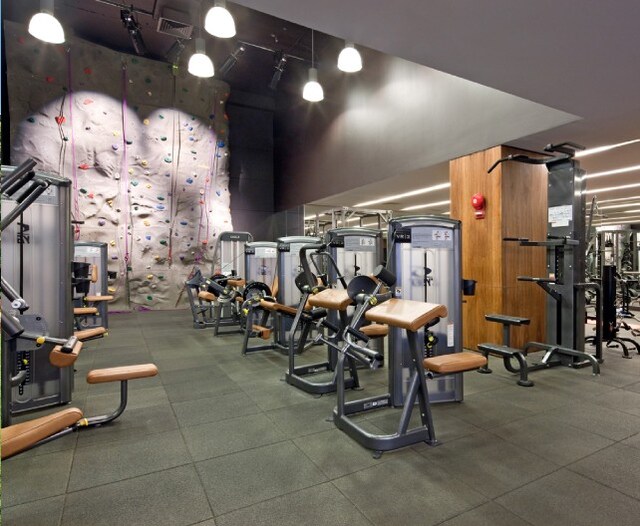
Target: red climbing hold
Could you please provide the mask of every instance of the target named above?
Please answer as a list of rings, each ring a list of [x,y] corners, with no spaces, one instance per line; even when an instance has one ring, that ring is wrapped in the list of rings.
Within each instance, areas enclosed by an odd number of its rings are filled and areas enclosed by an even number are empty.
[[[53,83],[55,80],[56,79],[52,76],[46,76],[45,79],[47,83]]]
[[[86,75],[90,75],[92,73],[92,69],[89,67],[85,67],[87,68],[83,68],[85,69],[83,70]]]
[[[21,37],[18,37],[17,41],[19,42],[17,43],[24,44],[25,40],[24,41],[24,37],[20,36]]]
[[[59,115],[54,118],[56,122],[59,126],[63,124],[65,121],[66,120],[64,116],[60,115]]]
[[[84,163],[81,164],[77,167],[82,170],[87,170],[91,167],[88,164]]]
[[[88,98],[83,101],[84,106],[85,105],[88,105],[93,103],[94,101],[91,99]]]

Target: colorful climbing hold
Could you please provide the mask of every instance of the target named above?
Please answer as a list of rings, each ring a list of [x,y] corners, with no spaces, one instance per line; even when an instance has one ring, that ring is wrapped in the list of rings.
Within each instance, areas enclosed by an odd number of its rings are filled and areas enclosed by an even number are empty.
[[[55,122],[60,126],[61,125],[66,121],[66,119],[63,115],[59,115],[54,117]]]
[[[144,220],[143,222],[144,226],[145,226],[149,227],[150,225],[150,221],[148,220]]]
[[[112,148],[115,152],[116,151],[119,149],[119,145],[117,144],[112,144]]]
[[[114,247],[116,246],[116,242],[115,240],[111,240],[110,242],[110,246]]]
[[[88,99],[84,99],[83,104],[86,105],[92,104],[94,101],[92,99],[86,98]]]
[[[167,137],[165,136],[161,136],[160,139],[162,141],[166,141],[167,139]]]
[[[112,132],[113,136],[117,137],[120,136],[120,132],[117,130],[115,130]]]
[[[35,123],[35,118],[33,117],[28,117],[27,120],[28,121],[31,123]]]
[[[160,240],[160,244],[164,246],[168,245],[167,244],[167,241],[165,240]]]
[[[157,199],[161,201],[164,201],[165,199],[165,197],[163,196],[157,196]]]
[[[134,174],[134,170],[133,168],[129,168],[128,171],[129,174],[132,175]]]
[[[146,277],[147,280],[151,280],[155,277],[151,274],[148,274]]]
[[[137,180],[133,180],[132,182],[131,180],[131,185],[135,187],[136,186],[138,186],[139,182]]]
[[[141,166],[146,167],[148,166],[148,161],[146,160],[141,160],[141,163],[140,161]]]
[[[83,188],[82,187],[79,191],[80,193],[85,194],[87,193],[87,190]]]
[[[186,179],[186,181],[188,184],[192,184],[194,181],[193,179],[189,177],[189,178]]]
[[[164,119],[164,115],[163,114],[159,114],[159,118],[162,119]]]
[[[146,235],[145,238],[146,240],[150,241],[152,237],[151,235]]]
[[[104,226],[106,222],[104,219],[99,219],[98,221],[98,225],[100,226]]]
[[[164,162],[169,163],[173,162],[172,161],[172,158],[168,156],[164,158]]]
[[[152,185],[151,184],[147,184],[145,185],[147,189],[151,189],[152,187]]]
[[[128,139],[125,141],[127,145],[131,145],[133,142],[132,140]]]
[[[150,122],[149,119],[144,119],[143,122],[144,125],[147,126],[151,123]]]
[[[224,140],[220,140],[217,142],[217,146],[221,148],[223,148],[225,146],[225,142]]]
[[[86,75],[90,75],[92,73],[92,69],[89,67],[85,67],[83,71]]]
[[[87,163],[83,163],[78,166],[78,169],[84,170],[88,170],[90,167]]]
[[[55,78],[52,76],[47,76],[46,75],[45,80],[47,83],[51,83],[55,82]]]
[[[188,224],[188,222],[186,221],[180,221],[180,225],[185,226],[189,225]]]
[[[156,209],[159,210],[164,210],[166,206],[159,204],[157,206],[156,204]]]
[[[150,295],[149,295],[146,297],[147,301],[152,301],[153,299],[154,298]]]

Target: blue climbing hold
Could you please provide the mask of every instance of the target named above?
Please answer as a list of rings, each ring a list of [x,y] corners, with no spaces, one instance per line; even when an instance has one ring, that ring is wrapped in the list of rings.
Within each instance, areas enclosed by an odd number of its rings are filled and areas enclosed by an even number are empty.
[[[189,178],[186,179],[186,181],[188,184],[192,184],[194,181],[193,179],[189,177]]]
[[[220,140],[217,142],[217,146],[221,148],[225,147],[225,142],[224,140]]]

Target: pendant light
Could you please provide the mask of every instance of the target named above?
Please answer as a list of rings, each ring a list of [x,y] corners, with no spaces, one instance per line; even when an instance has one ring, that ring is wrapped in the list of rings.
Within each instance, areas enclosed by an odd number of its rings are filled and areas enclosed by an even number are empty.
[[[303,99],[312,102],[318,102],[323,100],[324,98],[323,88],[319,83],[317,79],[317,70],[314,66],[314,32],[312,29],[312,45],[311,64],[312,66],[309,70],[309,80],[305,85],[303,91]]]
[[[232,38],[236,33],[235,23],[231,14],[226,8],[226,2],[223,0],[216,0],[214,3],[214,7],[209,10],[205,18],[204,28],[206,31],[214,36],[221,38]]]
[[[190,58],[188,64],[188,72],[196,77],[207,78],[214,76],[214,66],[212,61],[206,54],[205,40],[198,36],[195,40],[195,53]]]
[[[54,8],[54,0],[41,0],[40,5],[40,13],[34,14],[29,23],[28,32],[33,36],[45,42],[56,44],[64,43],[65,39],[64,31],[59,21],[53,16]]]
[[[340,70],[348,73],[361,71],[362,67],[362,59],[360,53],[355,48],[353,42],[345,41],[345,48],[340,52],[337,65]]]

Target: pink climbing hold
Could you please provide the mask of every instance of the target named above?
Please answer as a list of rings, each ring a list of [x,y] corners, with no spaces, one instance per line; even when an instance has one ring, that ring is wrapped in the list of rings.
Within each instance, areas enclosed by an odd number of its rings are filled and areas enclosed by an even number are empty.
[[[86,105],[92,104],[94,101],[92,99],[86,98],[88,99],[84,99],[83,104]]]
[[[91,167],[88,164],[84,163],[81,164],[77,167],[82,170],[87,170]]]
[[[64,116],[60,115],[54,117],[54,119],[59,126],[63,124],[66,120]]]

